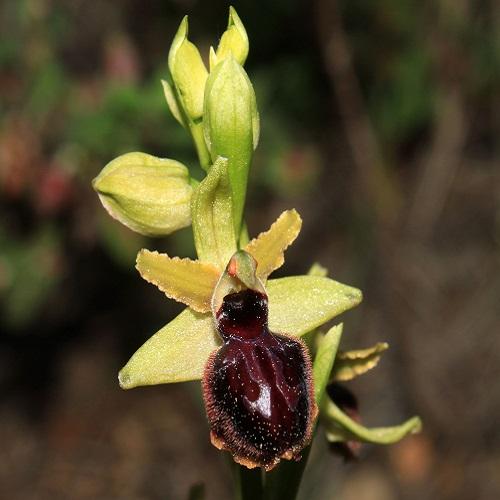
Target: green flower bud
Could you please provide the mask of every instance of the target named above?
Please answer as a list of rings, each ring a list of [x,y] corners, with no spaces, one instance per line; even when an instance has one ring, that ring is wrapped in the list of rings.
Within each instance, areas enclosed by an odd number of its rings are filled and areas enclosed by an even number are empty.
[[[187,116],[190,120],[195,121],[201,118],[203,113],[203,104],[205,85],[208,75],[207,70],[203,62],[199,52],[195,45],[187,39],[188,29],[188,20],[186,15],[180,25],[171,47],[168,58],[168,64],[180,102]]]
[[[254,91],[246,72],[231,54],[225,59],[219,63],[210,74],[206,87],[203,123],[205,139],[213,161],[218,157],[225,157],[228,161],[228,170],[233,202],[233,217],[236,234],[239,234],[241,223],[245,197],[248,172],[252,157],[253,150],[257,143],[259,130],[259,122]]]
[[[154,236],[163,236],[190,225],[190,203],[192,191],[188,170],[185,166],[174,160],[158,158],[144,153],[134,152],[120,156],[109,163],[93,181],[93,185],[103,205],[110,215],[132,230],[145,235]]]
[[[249,49],[249,43],[247,34],[243,24],[233,7],[229,7],[229,17],[227,30],[223,34],[220,40],[216,53],[211,55],[210,61],[212,70],[216,64],[232,54],[238,63],[243,66],[247,57]]]

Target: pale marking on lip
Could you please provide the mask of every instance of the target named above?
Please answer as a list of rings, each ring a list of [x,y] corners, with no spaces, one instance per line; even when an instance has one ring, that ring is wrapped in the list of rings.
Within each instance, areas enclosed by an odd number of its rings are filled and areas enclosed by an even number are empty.
[[[267,418],[269,419],[271,416],[271,406],[270,387],[264,384],[259,387],[260,392],[258,398],[254,401],[248,401],[249,406],[256,410]]]

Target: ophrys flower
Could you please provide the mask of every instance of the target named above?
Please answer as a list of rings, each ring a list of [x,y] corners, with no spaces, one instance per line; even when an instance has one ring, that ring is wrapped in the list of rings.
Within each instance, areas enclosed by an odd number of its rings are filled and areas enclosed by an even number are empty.
[[[270,469],[282,458],[296,458],[310,437],[311,424],[315,415],[315,406],[311,399],[310,362],[306,349],[298,341],[288,337],[303,335],[360,302],[361,291],[324,277],[314,276],[296,276],[267,281],[269,274],[282,265],[284,251],[294,240],[300,231],[301,220],[295,209],[283,213],[267,232],[261,234],[245,246],[238,258],[231,259],[226,271],[218,262],[194,261],[143,250],[138,254],[137,267],[143,278],[154,284],[170,297],[190,306],[152,337],[135,353],[119,375],[120,384],[124,388],[197,379],[202,378],[208,358],[212,362],[206,370],[205,389],[209,418],[214,425],[212,429],[213,442],[219,447],[230,450],[237,461],[248,466],[262,466]],[[235,439],[234,426],[224,435],[220,430],[220,425],[216,421],[221,415],[221,404],[210,414],[216,388],[211,386],[215,368],[220,345],[225,336],[238,336],[224,320],[224,314],[231,316],[239,306],[241,315],[233,326],[243,325],[246,329],[239,336],[251,335],[250,326],[260,335],[267,330],[265,319],[269,306],[269,331],[284,334],[267,338],[265,334],[261,343],[251,342],[245,352],[234,343],[227,349],[243,363],[256,356],[267,359],[269,369],[284,363],[286,358],[295,358],[289,369],[285,366],[281,372],[274,372],[275,380],[263,384],[263,360],[252,367],[261,374],[248,376],[249,372],[235,371],[246,385],[236,406],[247,396],[248,407],[260,398],[262,415],[269,409],[267,398],[271,396],[271,388],[278,388],[275,379],[285,373],[298,377],[299,382],[278,387],[286,391],[293,386],[297,393],[281,400],[281,416],[288,415],[284,405],[290,403],[300,409],[304,417],[297,425],[296,437],[287,441],[269,440],[269,432],[264,437],[270,448],[262,442],[265,453],[257,453],[262,433],[257,432],[257,426],[244,432],[257,435],[255,442]],[[224,421],[234,423],[243,415],[230,409],[224,413]],[[255,261],[255,267],[235,268],[235,264],[245,261],[244,255],[251,255]],[[277,419],[271,426],[286,426]],[[275,353],[281,350],[283,356]]]

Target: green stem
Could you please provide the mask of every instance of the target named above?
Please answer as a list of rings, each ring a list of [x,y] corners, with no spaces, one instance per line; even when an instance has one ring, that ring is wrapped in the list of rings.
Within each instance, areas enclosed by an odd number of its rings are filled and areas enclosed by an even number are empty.
[[[299,462],[289,461],[284,461],[274,470],[266,474],[265,483],[264,500],[294,500],[298,493],[304,471],[307,464],[311,445],[303,450],[302,454],[302,458]]]
[[[262,473],[260,468],[250,469],[247,468],[238,464],[234,464],[234,472],[235,488],[237,493],[235,498],[238,500],[263,500],[263,488]]]
[[[249,238],[248,229],[246,224],[243,220],[239,237],[239,243],[238,248],[242,248],[245,247],[250,240]]]
[[[209,168],[211,163],[211,158],[205,140],[203,128],[203,122],[201,121],[197,123],[190,123],[189,126],[194,143],[198,156],[201,167],[207,172]]]

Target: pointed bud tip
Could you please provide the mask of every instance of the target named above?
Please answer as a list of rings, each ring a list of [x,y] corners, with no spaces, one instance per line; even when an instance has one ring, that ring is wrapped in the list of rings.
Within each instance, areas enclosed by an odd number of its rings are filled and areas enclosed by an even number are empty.
[[[118,375],[118,379],[120,387],[125,390],[130,389],[134,387],[134,385],[132,385],[131,380],[129,375],[126,371],[125,373],[125,368],[121,370],[120,371]]]
[[[180,33],[186,36],[187,36],[189,28],[188,19],[188,15],[185,15],[182,19],[180,24],[179,26],[178,33]]]
[[[229,7],[229,12],[228,23],[226,31],[222,35],[216,52],[217,58],[219,61],[229,57],[229,54],[233,54],[240,64],[243,65],[248,55],[249,47],[249,42],[247,33],[241,20],[233,7]]]
[[[188,32],[188,17],[189,16],[185,15],[180,22],[179,27],[175,35],[170,48],[168,56],[168,64],[170,72],[173,73],[173,68],[175,55],[178,49],[182,43],[186,40]]]
[[[355,288],[351,288],[351,289],[348,293],[349,298],[353,301],[356,305],[362,302],[363,298],[363,294],[361,290]]]
[[[168,64],[176,92],[180,105],[189,119],[194,120],[199,119],[203,113],[203,98],[208,72],[205,66],[198,49],[187,37],[187,17],[185,17],[181,23],[178,31],[173,40],[168,57]]]

